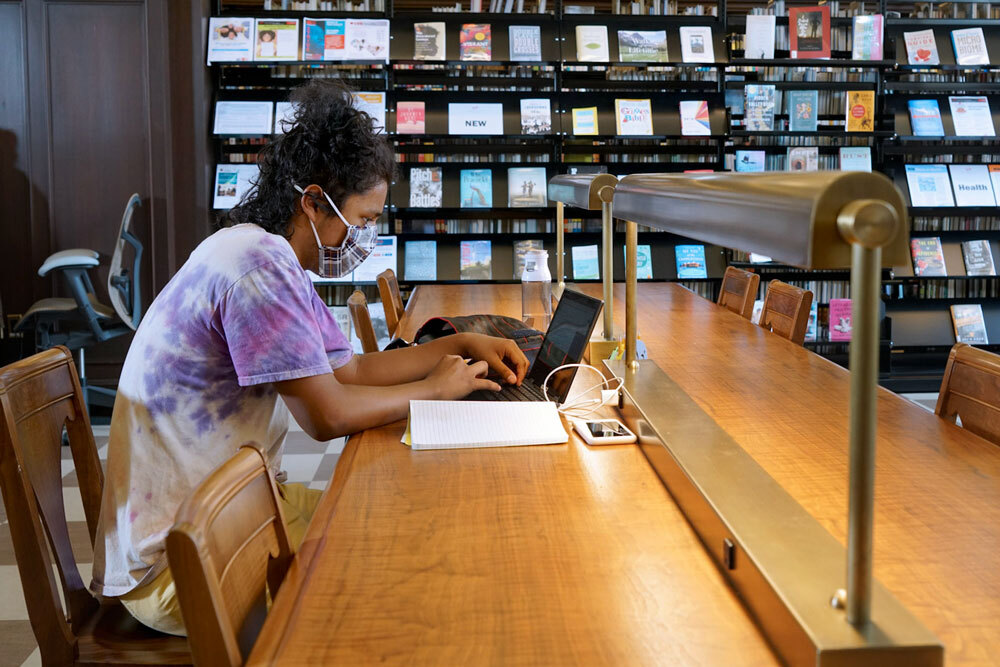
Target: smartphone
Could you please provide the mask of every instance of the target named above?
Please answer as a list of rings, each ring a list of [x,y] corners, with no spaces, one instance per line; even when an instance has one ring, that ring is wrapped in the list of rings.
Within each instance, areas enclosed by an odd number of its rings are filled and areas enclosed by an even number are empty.
[[[574,427],[587,444],[595,445],[614,444],[628,444],[636,442],[636,437],[626,426],[616,419],[585,421],[579,420],[574,422]]]

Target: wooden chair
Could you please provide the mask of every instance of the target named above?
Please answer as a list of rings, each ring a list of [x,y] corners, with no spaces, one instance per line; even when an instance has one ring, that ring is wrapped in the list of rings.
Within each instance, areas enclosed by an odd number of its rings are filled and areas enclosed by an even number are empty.
[[[1000,445],[1000,356],[962,343],[958,343],[951,349],[935,410],[936,415],[954,423],[959,416],[963,428],[995,444]]]
[[[813,297],[813,293],[777,280],[773,280],[768,284],[760,319],[760,326],[771,331],[800,345],[804,342]]]
[[[181,506],[166,540],[167,554],[196,665],[240,666],[249,654],[267,614],[268,598],[276,594],[293,556],[275,483],[269,473],[264,455],[253,446],[243,446],[233,457],[210,474]]]
[[[186,639],[159,633],[140,624],[112,597],[99,602],[88,590],[81,577],[72,550],[64,507],[61,464],[62,434],[66,430],[78,479],[85,517],[91,540],[95,538],[104,480],[78,377],[69,350],[60,345],[0,369],[0,484],[30,621],[44,664],[192,664]],[[52,558],[57,563],[59,583],[51,566]],[[60,585],[67,603],[63,610]]]
[[[392,269],[387,269],[376,276],[380,297],[384,307],[385,315],[390,338],[395,336],[398,324],[405,311],[396,277]]]
[[[361,339],[363,352],[368,353],[378,351],[378,346],[365,295],[361,290],[355,290],[347,302],[355,334]]]
[[[726,269],[721,286],[717,304],[726,308],[738,314],[747,319],[751,319],[753,308],[759,285],[760,278],[759,274],[746,271],[731,266]]]

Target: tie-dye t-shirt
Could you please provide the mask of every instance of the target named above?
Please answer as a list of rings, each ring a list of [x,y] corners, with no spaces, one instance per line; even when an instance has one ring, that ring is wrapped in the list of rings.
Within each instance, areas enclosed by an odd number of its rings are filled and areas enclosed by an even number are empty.
[[[197,484],[247,442],[258,443],[268,454],[272,469],[277,470],[290,415],[271,383],[328,373],[348,362],[352,354],[349,344],[303,270],[287,240],[253,225],[240,225],[218,231],[201,243],[150,306],[131,344],[121,376],[110,431],[106,480],[95,547],[93,591],[108,596],[119,596],[154,578],[166,565],[164,541],[180,505]]]

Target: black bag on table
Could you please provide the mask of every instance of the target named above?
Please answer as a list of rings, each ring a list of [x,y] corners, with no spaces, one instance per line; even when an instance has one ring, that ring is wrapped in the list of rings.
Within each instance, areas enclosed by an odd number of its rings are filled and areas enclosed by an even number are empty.
[[[456,333],[471,332],[514,340],[531,363],[537,354],[544,336],[543,332],[530,328],[523,322],[514,318],[497,315],[481,314],[456,317],[435,317],[426,321],[417,331],[414,340],[415,345],[424,343]]]

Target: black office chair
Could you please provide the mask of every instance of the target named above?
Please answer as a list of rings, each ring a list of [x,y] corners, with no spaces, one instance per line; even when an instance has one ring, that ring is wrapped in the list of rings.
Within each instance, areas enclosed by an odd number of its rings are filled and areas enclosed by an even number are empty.
[[[86,384],[84,348],[135,331],[141,318],[141,298],[139,280],[139,269],[143,246],[130,230],[134,210],[142,204],[139,195],[134,193],[128,201],[123,215],[109,269],[108,290],[111,303],[110,307],[98,301],[88,271],[99,264],[98,252],[87,249],[64,250],[50,255],[39,269],[38,274],[43,277],[54,271],[62,273],[72,298],[53,297],[40,300],[33,304],[13,328],[16,333],[34,329],[36,351],[42,351],[60,344],[77,353],[77,366],[85,404],[113,405],[115,390]],[[122,268],[126,243],[134,252],[131,270]]]

